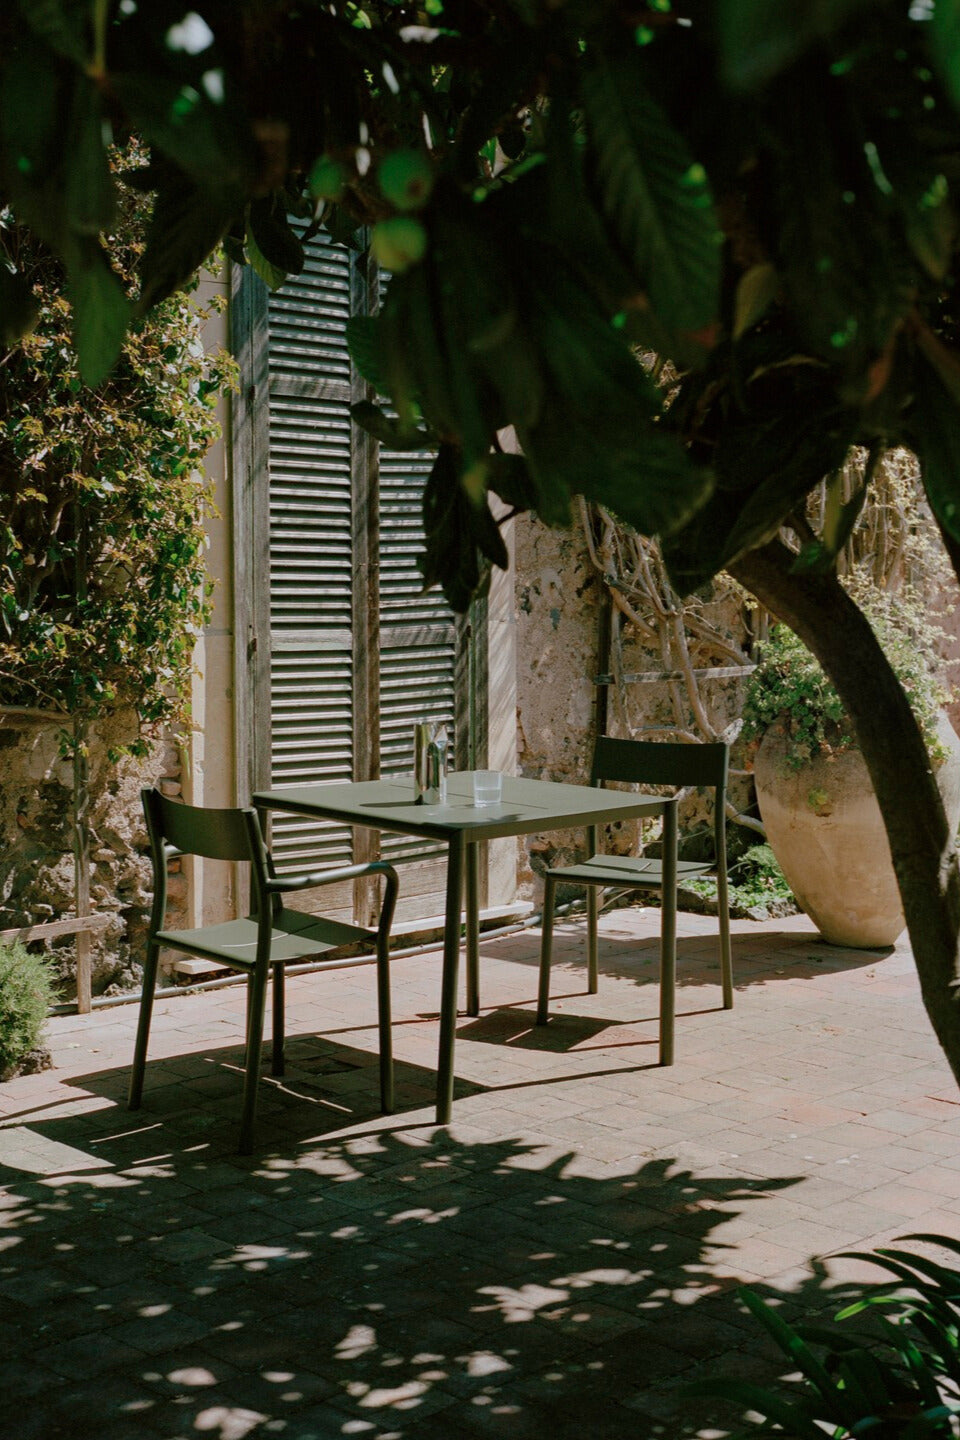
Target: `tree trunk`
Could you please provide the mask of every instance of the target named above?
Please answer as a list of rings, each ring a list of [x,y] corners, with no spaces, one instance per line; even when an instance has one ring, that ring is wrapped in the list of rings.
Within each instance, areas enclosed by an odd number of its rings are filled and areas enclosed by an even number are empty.
[[[852,721],[883,814],[926,1011],[955,1076],[960,1083],[960,993],[957,980],[960,931],[960,878],[956,852],[921,733],[904,693],[869,624],[833,574],[790,574],[795,557],[781,542],[772,542],[744,556],[729,572],[796,633],[813,652],[833,682]]]

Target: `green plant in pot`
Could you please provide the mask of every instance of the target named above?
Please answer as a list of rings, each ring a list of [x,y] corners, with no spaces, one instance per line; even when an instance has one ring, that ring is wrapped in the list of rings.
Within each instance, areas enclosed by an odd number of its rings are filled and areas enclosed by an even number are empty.
[[[836,692],[809,651],[786,626],[773,626],[747,690],[743,736],[754,745],[753,765],[759,806],[769,843],[800,906],[831,944],[878,949],[895,943],[905,924],[882,817],[848,717]],[[875,590],[858,596],[911,702],[922,728],[952,828],[960,822],[960,742],[941,707],[948,695],[934,669],[937,631],[928,621],[919,599],[908,592],[892,596]]]

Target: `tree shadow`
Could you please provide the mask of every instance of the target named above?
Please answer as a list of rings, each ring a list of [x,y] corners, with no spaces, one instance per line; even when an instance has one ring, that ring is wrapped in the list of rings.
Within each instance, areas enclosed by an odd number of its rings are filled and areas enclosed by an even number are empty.
[[[640,1158],[615,1173],[566,1145],[481,1137],[468,1120],[463,1133],[376,1115],[376,1062],[344,1045],[294,1038],[289,1083],[265,1096],[257,1156],[234,1156],[239,1101],[236,1050],[175,1057],[150,1064],[144,1109],[133,1116],[121,1108],[129,1071],[116,1067],[75,1078],[87,1100],[18,1116],[5,1127],[0,1294],[6,1300],[0,1380],[19,1408],[6,1432],[10,1440],[201,1436],[221,1440],[255,1437],[475,1437],[685,1435],[726,1433],[719,1403],[685,1398],[683,1382],[714,1364],[722,1374],[776,1374],[775,1353],[734,1298],[738,1250],[721,1228],[801,1179],[695,1173],[673,1158]]]

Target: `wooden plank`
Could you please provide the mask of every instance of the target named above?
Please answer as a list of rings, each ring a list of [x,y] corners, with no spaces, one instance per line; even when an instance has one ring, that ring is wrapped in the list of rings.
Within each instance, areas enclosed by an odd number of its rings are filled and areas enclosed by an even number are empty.
[[[75,907],[77,918],[83,918],[91,913],[90,892],[90,830],[88,814],[90,801],[88,764],[87,729],[79,720],[75,720],[73,736],[73,793],[72,797],[75,870]],[[76,981],[78,1014],[89,1014],[92,1009],[92,949],[90,933],[83,928],[76,932],[75,950],[76,958]]]
[[[353,734],[354,780],[377,779],[380,775],[379,524],[379,444],[369,433],[353,423],[351,433],[352,542],[353,649]],[[378,296],[377,271],[367,252],[353,259],[350,269],[352,314],[361,315],[376,309]],[[368,926],[375,922],[380,886],[369,878],[355,881],[355,923]],[[379,832],[364,828],[353,828],[354,863],[366,863],[380,856]],[[370,388],[351,362],[351,402],[369,399]]]
[[[92,933],[106,929],[115,916],[111,913],[93,913],[82,916],[71,917],[24,927],[7,929],[0,931],[0,944],[16,941],[26,942],[41,939],[50,939],[62,936],[87,932]]]
[[[611,674],[601,674],[596,677],[594,683],[598,686],[611,686],[623,683],[638,684],[649,684],[686,679],[685,672],[677,670],[626,673],[618,677]],[[739,666],[698,668],[691,671],[697,679],[720,679],[745,677],[751,675],[757,667],[753,664]]]
[[[237,800],[248,804],[251,792],[269,781],[269,554],[266,548],[268,464],[268,317],[266,289],[249,267],[231,266],[231,346],[240,366],[243,387],[234,402],[232,535],[234,567],[234,713],[236,730]]]

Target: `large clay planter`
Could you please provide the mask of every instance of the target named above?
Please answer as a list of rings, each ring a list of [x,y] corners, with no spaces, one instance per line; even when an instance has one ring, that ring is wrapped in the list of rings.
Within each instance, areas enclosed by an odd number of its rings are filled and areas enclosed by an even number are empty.
[[[904,929],[905,921],[881,813],[861,753],[854,749],[806,764],[800,771],[789,770],[785,765],[786,737],[780,725],[766,732],[755,759],[755,778],[758,802],[770,845],[799,904],[830,944],[861,948],[880,948],[892,945]],[[937,729],[948,756],[937,768],[937,781],[953,834],[960,820],[960,741],[945,714]]]

